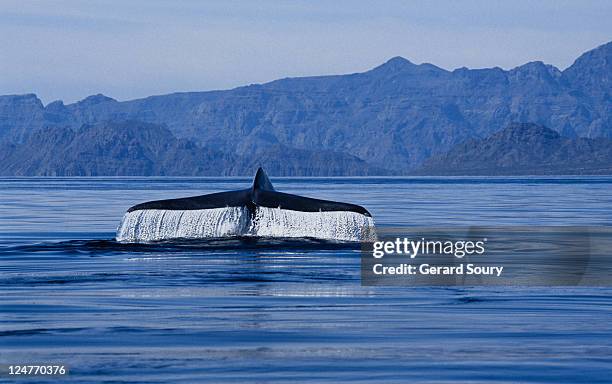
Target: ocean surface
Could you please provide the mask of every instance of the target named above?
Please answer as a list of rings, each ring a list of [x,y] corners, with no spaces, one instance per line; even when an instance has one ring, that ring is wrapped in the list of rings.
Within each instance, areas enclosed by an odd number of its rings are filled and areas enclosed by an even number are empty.
[[[0,364],[62,364],[69,367],[69,375],[58,379],[29,379],[0,376],[0,382],[156,383],[223,382],[313,382],[611,383],[612,373],[612,288],[429,287],[361,287],[359,248],[312,242],[258,244],[246,241],[219,242],[194,246],[126,246],[114,242],[115,231],[126,209],[137,202],[243,188],[252,181],[246,178],[0,178]],[[370,210],[378,226],[517,225],[564,225],[612,226],[612,177],[539,178],[272,178],[279,191],[361,204]]]

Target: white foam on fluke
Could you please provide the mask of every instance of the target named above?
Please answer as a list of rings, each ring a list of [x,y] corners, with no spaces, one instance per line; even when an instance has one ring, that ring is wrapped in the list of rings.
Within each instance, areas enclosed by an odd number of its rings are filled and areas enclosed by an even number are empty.
[[[250,226],[250,234],[263,237],[288,237],[299,238],[308,237],[322,239],[348,241],[360,241],[369,240],[371,229],[375,225],[372,218],[355,212],[345,211],[311,212],[294,211],[275,208],[258,207],[256,215]]]
[[[116,240],[120,242],[147,242],[179,238],[190,239],[235,236],[242,234],[248,227],[249,211],[244,207],[228,207],[221,208],[198,210],[170,210],[150,209],[127,212],[117,230]]]
[[[257,207],[256,213],[252,219],[247,208],[242,206],[199,210],[163,210],[155,209],[139,210],[126,213],[117,230],[116,240],[120,242],[146,242],[175,239],[199,239],[238,236],[247,236],[289,238],[313,238],[346,241],[366,241],[375,239],[373,218],[358,213],[346,211],[320,212],[303,212],[273,208]]]

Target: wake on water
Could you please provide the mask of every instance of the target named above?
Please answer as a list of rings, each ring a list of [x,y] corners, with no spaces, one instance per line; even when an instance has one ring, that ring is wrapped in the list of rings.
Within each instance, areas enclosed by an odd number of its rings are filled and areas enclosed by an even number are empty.
[[[86,239],[55,242],[41,242],[4,247],[0,247],[0,255],[21,257],[25,255],[42,254],[55,254],[86,256],[144,253],[154,253],[163,252],[167,255],[175,253],[182,254],[193,252],[199,254],[203,251],[209,251],[220,252],[229,251],[233,254],[237,251],[260,251],[264,250],[277,251],[297,251],[304,252],[328,250],[345,250],[352,249],[357,250],[361,248],[361,244],[356,242],[348,242],[325,240],[310,238],[269,238],[249,236],[238,236],[234,237],[195,239],[173,239],[134,243],[118,242],[113,239]]]
[[[355,242],[375,240],[374,223],[372,218],[355,212],[345,211],[309,212],[295,211],[275,208],[257,207],[253,218],[246,207],[227,207],[222,208],[194,210],[174,210],[152,209],[138,210],[126,213],[117,230],[116,240],[123,243],[152,242],[173,239],[196,239],[234,237],[303,238],[311,238]]]

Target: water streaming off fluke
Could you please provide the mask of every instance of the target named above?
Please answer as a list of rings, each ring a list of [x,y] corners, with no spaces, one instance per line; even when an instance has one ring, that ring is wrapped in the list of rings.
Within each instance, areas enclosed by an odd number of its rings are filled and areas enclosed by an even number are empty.
[[[366,241],[373,237],[373,219],[359,213],[344,211],[320,212],[306,212],[286,210],[275,208],[258,207],[252,217],[248,209],[244,207],[228,207],[222,208],[195,210],[170,210],[150,209],[133,211],[125,214],[116,234],[117,242],[147,242],[174,239],[194,239],[239,236],[309,238],[347,241]]]

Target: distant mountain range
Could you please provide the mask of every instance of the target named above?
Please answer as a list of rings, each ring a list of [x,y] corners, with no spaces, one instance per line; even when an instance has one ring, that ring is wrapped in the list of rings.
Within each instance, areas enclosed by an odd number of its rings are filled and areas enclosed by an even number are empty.
[[[422,168],[414,173],[428,175],[543,175],[558,174],[569,175],[592,174],[612,174],[612,139],[569,138],[560,136],[556,131],[534,124],[513,124],[485,139],[472,139],[458,145],[445,154],[435,156],[427,160]]]
[[[568,68],[563,71],[541,62],[531,62],[508,71],[498,68],[445,70],[430,64],[417,65],[399,56],[367,72],[346,75],[290,78],[223,91],[178,93],[122,102],[102,95],[91,96],[70,105],[57,100],[45,106],[34,94],[0,96],[0,175],[208,175],[251,174],[258,165],[266,165],[272,175],[355,175],[420,173],[427,169],[438,172],[441,156],[450,149],[456,162],[463,158],[456,153],[465,142],[479,142],[513,123],[532,123],[550,128],[566,138],[612,138],[612,46],[610,42],[582,55]],[[504,169],[528,170],[521,157],[516,165],[503,163]],[[493,166],[484,173],[495,174],[500,170]],[[549,168],[553,173],[572,168],[566,168]],[[580,161],[591,162],[586,152]],[[554,154],[561,160],[562,152]]]
[[[338,175],[385,175],[387,171],[370,166],[362,160],[350,155],[326,151],[288,150],[278,145],[269,147],[255,156],[243,156],[225,153],[209,147],[202,147],[189,139],[178,139],[167,129],[158,125],[133,121],[100,123],[85,125],[75,131],[69,128],[51,127],[38,130],[21,143],[0,145],[0,175],[23,176],[87,176],[118,175],[129,176],[150,175],[197,176],[246,175],[259,166],[275,170],[277,174],[290,176],[301,175],[333,176]]]

